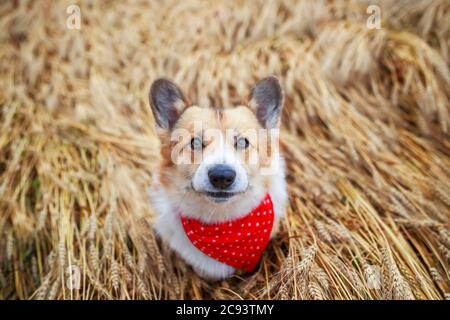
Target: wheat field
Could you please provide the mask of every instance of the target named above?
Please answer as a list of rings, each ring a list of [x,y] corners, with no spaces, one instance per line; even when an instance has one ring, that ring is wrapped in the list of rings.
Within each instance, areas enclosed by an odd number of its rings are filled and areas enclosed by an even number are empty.
[[[450,4],[449,0],[373,1],[269,1],[78,1],[82,29],[67,28],[69,1],[1,1],[0,3],[0,200],[0,299],[450,299],[450,222]],[[280,78],[286,97],[282,120],[282,147],[287,164],[290,204],[279,235],[271,242],[254,274],[239,274],[224,282],[206,283],[163,244],[152,231],[153,213],[146,191],[160,156],[147,97],[151,81],[163,75],[178,83],[194,103],[227,107],[246,102],[252,83],[272,73]],[[382,29],[367,28],[368,4],[379,4]]]

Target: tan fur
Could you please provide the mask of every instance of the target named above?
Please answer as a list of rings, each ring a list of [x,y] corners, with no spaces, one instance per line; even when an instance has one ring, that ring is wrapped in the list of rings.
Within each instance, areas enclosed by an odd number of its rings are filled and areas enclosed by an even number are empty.
[[[225,132],[230,129],[234,131],[237,135],[245,137],[250,141],[250,147],[246,150],[242,151],[238,150],[235,151],[241,160],[249,175],[249,178],[255,183],[262,185],[267,189],[270,183],[268,177],[260,175],[260,167],[249,166],[245,160],[246,157],[255,156],[259,159],[259,164],[265,165],[272,160],[270,152],[267,157],[258,153],[258,142],[254,134],[246,134],[255,129],[262,129],[254,113],[249,107],[244,106],[240,106],[233,108],[219,109],[195,106],[190,106],[183,111],[173,130],[183,128],[191,134],[183,137],[181,141],[170,142],[170,135],[165,133],[160,135],[162,144],[161,153],[162,159],[160,167],[161,169],[161,177],[160,181],[163,188],[176,189],[187,179],[190,179],[200,164],[175,165],[171,158],[173,148],[178,145],[179,148],[189,148],[190,140],[197,135],[201,137],[203,132],[195,132],[195,122],[201,122],[203,130],[212,129],[219,129],[225,136]],[[217,145],[205,136],[205,145],[203,152],[203,156],[214,152]],[[228,139],[227,144],[233,147],[235,141]],[[194,151],[190,150],[186,153],[191,156]]]

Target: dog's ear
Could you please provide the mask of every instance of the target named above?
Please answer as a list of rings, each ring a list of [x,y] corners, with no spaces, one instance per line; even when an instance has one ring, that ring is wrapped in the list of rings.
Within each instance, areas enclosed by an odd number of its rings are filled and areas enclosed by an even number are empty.
[[[257,119],[264,128],[273,128],[278,126],[281,111],[283,104],[283,94],[281,86],[278,79],[274,76],[270,76],[258,81],[251,90],[249,106],[255,111]]]
[[[156,123],[161,129],[171,129],[177,121],[182,110],[186,107],[188,103],[182,92],[176,84],[165,78],[156,79],[151,86],[149,94],[149,100]]]

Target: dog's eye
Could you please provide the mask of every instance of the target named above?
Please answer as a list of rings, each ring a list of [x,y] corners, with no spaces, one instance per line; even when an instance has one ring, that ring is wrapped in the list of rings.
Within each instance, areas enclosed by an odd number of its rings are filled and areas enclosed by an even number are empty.
[[[190,145],[192,150],[201,150],[203,147],[203,143],[201,139],[197,137],[193,138],[192,137]]]
[[[248,148],[249,144],[249,143],[248,139],[244,137],[241,137],[236,140],[235,147],[238,149],[244,149]]]

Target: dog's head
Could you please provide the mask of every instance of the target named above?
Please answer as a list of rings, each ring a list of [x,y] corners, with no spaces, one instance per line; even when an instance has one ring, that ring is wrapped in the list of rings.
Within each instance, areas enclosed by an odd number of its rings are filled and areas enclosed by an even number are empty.
[[[274,164],[278,157],[278,129],[283,100],[282,90],[277,78],[269,77],[259,81],[252,89],[248,104],[225,109],[191,105],[176,84],[166,79],[158,79],[152,84],[149,95],[150,103],[160,136],[162,147],[162,167],[160,171],[160,179],[163,186],[183,195],[185,199],[195,200],[197,205],[225,205],[267,192],[270,182],[270,176],[277,173]]]

